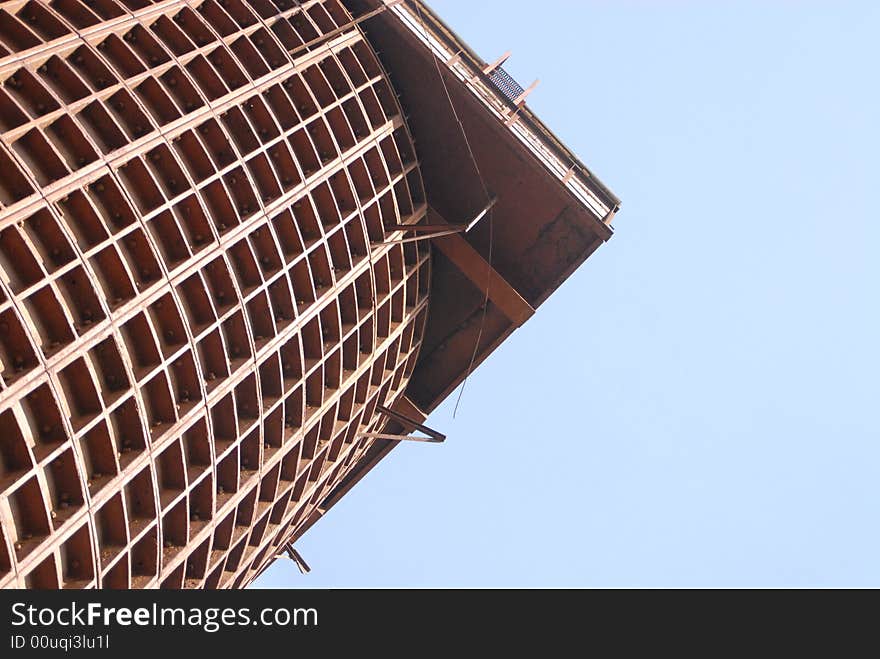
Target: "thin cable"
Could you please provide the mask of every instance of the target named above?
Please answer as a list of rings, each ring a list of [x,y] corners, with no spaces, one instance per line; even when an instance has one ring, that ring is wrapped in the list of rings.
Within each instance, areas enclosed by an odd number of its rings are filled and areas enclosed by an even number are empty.
[[[460,403],[468,380],[472,371],[483,335],[489,300],[489,287],[491,280],[494,239],[493,211],[490,209],[487,220],[489,237],[487,260],[486,284],[478,333],[470,361],[457,398],[452,416],[455,418]],[[430,55],[434,62],[436,71],[441,83],[454,117],[458,125],[466,146],[476,173],[488,203],[490,203],[492,199],[476,159],[465,129],[458,114],[445,80],[440,68],[437,56],[432,51]],[[420,2],[416,0],[414,3],[423,33],[428,37]]]

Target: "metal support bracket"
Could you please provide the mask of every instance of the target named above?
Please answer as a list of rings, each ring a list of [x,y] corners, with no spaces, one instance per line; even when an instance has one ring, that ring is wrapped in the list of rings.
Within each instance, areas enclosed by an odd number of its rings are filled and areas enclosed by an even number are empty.
[[[434,430],[384,406],[380,405],[376,407],[378,411],[391,419],[399,422],[405,427],[411,427],[415,430],[424,433],[428,437],[424,437],[413,435],[401,435],[386,433],[360,433],[358,437],[377,439],[382,439],[396,441],[415,441],[429,443],[443,443],[446,439],[446,435]]]
[[[520,94],[517,98],[513,100],[513,109],[508,109],[505,113],[507,116],[503,123],[507,126],[509,126],[515,122],[520,112],[525,105],[527,97],[532,93],[539,83],[537,78],[533,83]]]
[[[398,231],[422,233],[423,235],[383,242],[382,244],[395,244],[412,242],[460,233],[467,233],[493,208],[498,198],[493,196],[485,207],[467,224],[392,224],[387,229],[391,231]]]
[[[483,68],[483,73],[488,75],[495,70],[504,64],[511,55],[511,51],[507,51],[499,58],[493,63],[488,65]]]
[[[286,543],[283,548],[287,558],[294,562],[299,570],[303,574],[308,574],[311,570],[310,566],[305,561],[298,551],[294,548],[292,543]],[[278,554],[277,557],[286,557],[282,554]]]

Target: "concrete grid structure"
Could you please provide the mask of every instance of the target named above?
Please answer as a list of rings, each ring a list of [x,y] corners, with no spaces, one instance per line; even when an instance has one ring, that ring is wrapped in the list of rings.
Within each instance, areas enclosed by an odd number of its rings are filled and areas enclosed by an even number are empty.
[[[424,418],[606,238],[618,201],[524,106],[525,90],[472,53],[422,3],[325,0],[33,0],[0,3],[0,524],[0,587],[241,587],[247,585],[398,443],[364,433],[402,434]],[[457,226],[488,206],[487,189],[496,204],[474,230],[435,236],[408,225]]]

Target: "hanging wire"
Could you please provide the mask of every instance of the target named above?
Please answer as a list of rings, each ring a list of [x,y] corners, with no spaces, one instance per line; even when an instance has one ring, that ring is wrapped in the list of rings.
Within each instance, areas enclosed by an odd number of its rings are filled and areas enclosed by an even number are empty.
[[[474,365],[482,339],[489,303],[489,288],[491,280],[494,240],[494,225],[493,220],[494,214],[491,207],[487,217],[489,240],[487,261],[486,284],[482,306],[482,310],[477,337],[465,376],[460,387],[453,412],[453,419],[455,417],[467,383]],[[459,116],[443,75],[436,55],[431,52],[429,56],[433,59],[437,75],[441,83],[449,105],[462,135],[475,171],[488,203],[492,202],[492,197],[485,182],[476,159],[466,131]],[[428,37],[420,2],[415,0],[414,4],[423,33]]]

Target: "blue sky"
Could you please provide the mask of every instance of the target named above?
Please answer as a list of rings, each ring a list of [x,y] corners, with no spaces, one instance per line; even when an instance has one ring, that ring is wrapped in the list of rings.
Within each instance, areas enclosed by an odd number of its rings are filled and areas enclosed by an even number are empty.
[[[540,77],[529,106],[624,200],[614,236],[471,377],[455,420],[449,400],[428,421],[450,436],[445,445],[401,445],[296,545],[314,570],[302,577],[289,561],[277,561],[256,585],[290,587],[471,586],[880,586],[880,445],[878,391],[880,368],[880,215],[877,201],[880,190],[880,4],[873,2],[635,2],[436,0],[430,4],[456,32],[489,62],[510,48],[507,69],[525,85]]]

